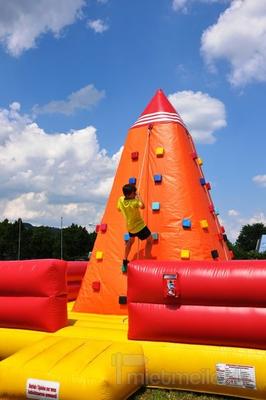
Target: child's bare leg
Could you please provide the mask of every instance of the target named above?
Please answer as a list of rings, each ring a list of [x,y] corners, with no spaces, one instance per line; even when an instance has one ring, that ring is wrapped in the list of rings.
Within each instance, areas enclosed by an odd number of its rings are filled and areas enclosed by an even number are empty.
[[[151,235],[146,239],[145,252],[145,258],[151,258],[151,251],[153,243],[153,237]]]
[[[131,248],[135,240],[135,237],[130,237],[130,238],[126,243],[125,248],[124,259],[127,260],[130,252],[131,250]]]

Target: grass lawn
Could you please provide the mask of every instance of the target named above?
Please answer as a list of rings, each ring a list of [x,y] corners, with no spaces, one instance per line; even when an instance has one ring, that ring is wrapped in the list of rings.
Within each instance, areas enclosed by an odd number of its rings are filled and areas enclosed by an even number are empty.
[[[237,399],[231,397],[219,396],[200,394],[190,392],[182,391],[167,390],[155,389],[147,389],[143,388],[135,394],[131,396],[129,400],[230,400]],[[0,400],[11,400],[11,397],[5,398],[7,397],[0,397]],[[12,400],[25,400],[17,397],[12,397]],[[87,400],[92,400],[91,398]]]
[[[169,390],[142,388],[127,400],[231,400],[242,399],[240,398],[223,396],[202,394],[192,392],[184,391],[173,390]],[[17,397],[1,397],[0,395],[0,400],[26,400],[25,398]],[[89,399],[87,400],[93,400]],[[74,399],[77,400],[79,399]],[[94,400],[98,399],[93,399]]]
[[[144,388],[137,392],[137,393],[130,397],[130,400],[232,400],[232,397],[218,396],[194,393],[190,392],[182,391],[167,390],[155,389],[146,389]]]

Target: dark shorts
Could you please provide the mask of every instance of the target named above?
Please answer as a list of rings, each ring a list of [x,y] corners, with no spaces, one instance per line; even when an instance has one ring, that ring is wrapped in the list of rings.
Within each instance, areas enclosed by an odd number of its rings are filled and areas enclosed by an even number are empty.
[[[129,231],[129,236],[132,237],[137,237],[141,240],[144,240],[148,238],[151,234],[151,232],[147,226],[146,225],[143,229],[136,233],[130,233]]]

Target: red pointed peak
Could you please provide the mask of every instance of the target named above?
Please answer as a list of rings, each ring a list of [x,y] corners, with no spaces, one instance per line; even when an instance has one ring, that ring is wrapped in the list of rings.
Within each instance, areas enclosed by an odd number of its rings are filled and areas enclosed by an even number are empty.
[[[142,116],[148,114],[159,112],[168,112],[177,114],[176,110],[175,109],[169,101],[164,93],[162,89],[158,89],[154,96],[141,115]]]
[[[176,122],[187,128],[179,115],[173,106],[169,101],[163,91],[160,89],[158,89],[154,96],[141,115],[138,119],[133,125],[132,128],[138,127],[143,125],[157,123]]]

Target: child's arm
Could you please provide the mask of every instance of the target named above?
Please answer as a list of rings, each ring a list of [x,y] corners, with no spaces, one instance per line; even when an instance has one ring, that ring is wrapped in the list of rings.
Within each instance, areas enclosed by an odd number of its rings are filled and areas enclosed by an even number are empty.
[[[136,198],[139,202],[141,210],[142,209],[146,208],[145,207],[145,205],[139,193],[137,191],[135,199]]]

